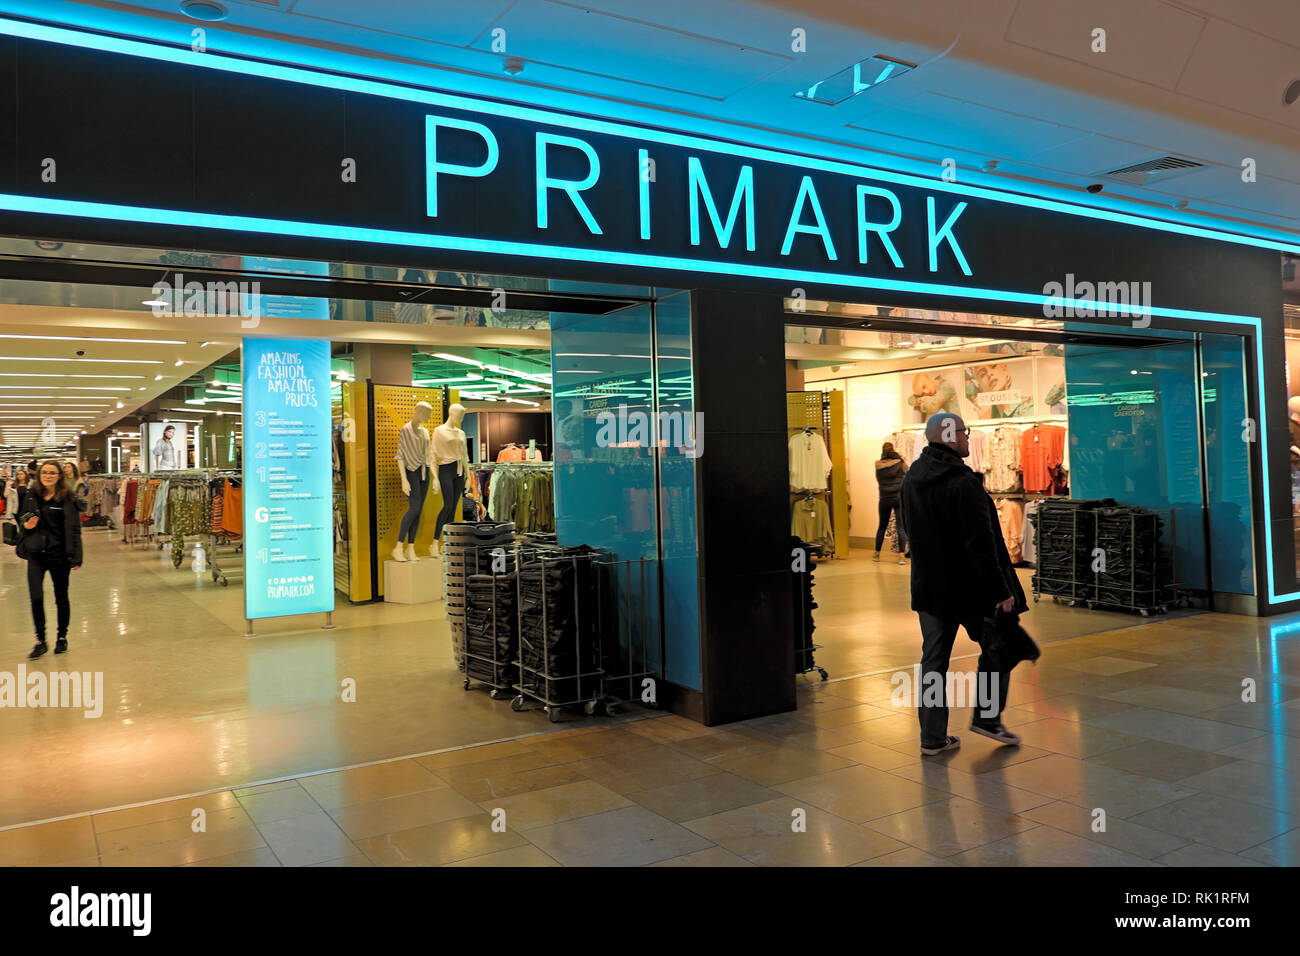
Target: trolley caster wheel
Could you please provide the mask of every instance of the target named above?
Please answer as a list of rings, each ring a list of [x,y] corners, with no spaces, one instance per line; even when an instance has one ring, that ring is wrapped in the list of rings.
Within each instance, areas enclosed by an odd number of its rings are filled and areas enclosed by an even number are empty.
[[[1140,615],[1144,617],[1150,617],[1150,610],[1142,607],[1139,611]]]
[[[820,675],[823,682],[828,681],[828,672],[824,668],[818,667],[817,669]]]
[[[219,576],[217,572],[213,571],[211,574],[211,579],[215,584],[218,580]]]
[[[521,695],[511,699],[511,710],[517,712],[521,712],[524,708],[524,699]]]
[[[225,577],[221,577],[219,582],[222,587],[228,586],[228,581]]]
[[[587,701],[583,706],[584,713],[589,716],[594,716],[598,711],[600,704],[598,701],[593,700],[591,701]]]
[[[466,678],[463,683],[463,689],[466,691],[470,690],[470,679]]]
[[[493,700],[501,700],[505,695],[499,688],[494,688],[489,691],[489,698]]]
[[[1035,595],[1033,598],[1033,603],[1038,604],[1040,600],[1039,596]]]
[[[562,715],[561,708],[548,706],[546,709],[550,723],[557,723],[561,721]]]

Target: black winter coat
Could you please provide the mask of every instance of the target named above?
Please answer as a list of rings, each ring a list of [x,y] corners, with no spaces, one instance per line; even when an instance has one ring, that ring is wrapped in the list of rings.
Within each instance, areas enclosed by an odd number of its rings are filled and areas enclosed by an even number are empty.
[[[911,574],[912,609],[946,617],[988,616],[1001,601],[1014,596],[1016,613],[1027,610],[1024,592],[1015,573],[999,525],[996,508],[978,476],[949,447],[931,442],[906,474],[902,488],[901,515],[912,555]]]
[[[63,538],[66,558],[71,565],[80,566],[83,562],[83,553],[81,527],[81,505],[73,494],[69,492],[61,502],[64,531]],[[46,507],[49,503],[30,487],[22,496],[18,517],[20,541],[23,535],[28,533],[22,517],[37,514],[42,519],[31,532],[39,531],[48,519],[49,511]]]
[[[879,496],[881,500],[898,499],[907,468],[901,459],[883,459],[875,461],[875,474],[879,489]]]

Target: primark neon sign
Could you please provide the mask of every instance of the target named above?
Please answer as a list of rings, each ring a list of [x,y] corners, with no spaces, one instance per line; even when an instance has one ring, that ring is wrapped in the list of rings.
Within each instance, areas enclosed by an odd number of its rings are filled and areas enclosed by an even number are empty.
[[[847,205],[844,183],[835,184],[836,204],[825,202],[814,175],[787,164],[744,162],[711,177],[704,164],[718,153],[667,148],[660,142],[619,143],[615,162],[603,158],[591,136],[586,138],[535,129],[527,153],[527,196],[516,196],[532,207],[536,230],[543,235],[555,230],[554,203],[565,205],[581,240],[607,236],[611,222],[594,212],[587,196],[602,188],[620,226],[635,220],[637,243],[664,246],[688,239],[690,248],[736,253],[754,260],[788,260],[801,241],[805,258],[814,254],[818,268],[852,261],[856,266],[884,266],[886,271],[906,269],[898,237],[919,228],[906,218],[900,190],[860,181],[852,182]],[[507,187],[521,185],[518,168],[503,175],[503,151],[497,134],[484,122],[443,114],[425,116],[426,214],[431,220],[446,219],[440,196],[468,185],[467,180],[502,178]],[[957,232],[970,203],[928,193],[924,197],[924,259],[928,272],[938,272],[945,253],[964,277],[974,274]],[[447,133],[475,138],[479,157],[472,163],[447,159]],[[776,211],[765,218],[769,235],[762,235],[757,210],[775,204]],[[681,233],[664,239],[656,224],[666,222]],[[576,174],[562,175],[555,171],[561,157]],[[771,201],[761,193],[764,184],[776,194]],[[567,230],[565,241],[574,241],[573,229]],[[847,250],[842,237],[852,235]]]

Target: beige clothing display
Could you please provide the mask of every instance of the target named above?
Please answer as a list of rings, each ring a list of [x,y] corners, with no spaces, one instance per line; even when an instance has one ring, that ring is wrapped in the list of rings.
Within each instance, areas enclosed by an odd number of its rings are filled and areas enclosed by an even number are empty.
[[[793,434],[789,441],[789,483],[791,489],[799,491],[809,490],[822,491],[827,488],[827,476],[832,467],[832,462],[821,434],[816,431],[801,431]]]
[[[439,467],[453,462],[457,464],[457,474],[463,476],[468,471],[468,454],[465,434],[463,430],[447,422],[434,429],[432,438],[433,450],[435,464]]]

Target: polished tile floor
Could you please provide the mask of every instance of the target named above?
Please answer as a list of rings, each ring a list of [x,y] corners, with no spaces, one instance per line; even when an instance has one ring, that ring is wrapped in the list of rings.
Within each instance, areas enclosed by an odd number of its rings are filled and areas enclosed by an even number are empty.
[[[5,810],[60,820],[0,830],[0,865],[675,865],[1157,865],[1220,866],[1295,865],[1300,859],[1300,632],[1291,618],[1260,620],[1212,614],[1156,619],[1127,618],[1103,633],[1049,640],[1040,665],[1015,671],[1006,719],[1024,737],[1021,748],[1000,748],[965,731],[970,712],[954,709],[950,728],[963,737],[962,749],[936,758],[919,757],[914,713],[893,707],[890,670],[823,683],[801,680],[799,711],[711,729],[665,713],[633,714],[620,723],[583,719],[555,732],[538,715],[519,715],[480,694],[464,694],[450,672],[439,682],[402,670],[446,666],[444,649],[412,639],[430,626],[402,609],[352,609],[340,615],[341,631],[284,633],[272,641],[243,640],[238,612],[221,611],[207,590],[157,585],[143,602],[120,580],[112,587],[127,614],[125,632],[110,643],[83,620],[86,655],[126,655],[140,682],[113,685],[113,719],[88,732],[54,711],[1,711]],[[386,679],[373,696],[423,693],[430,704],[405,710],[373,704],[361,726],[325,714],[338,675],[360,672],[358,706],[371,679]],[[455,689],[458,712],[476,715],[487,735],[518,739],[446,750],[429,745]],[[189,680],[228,708],[199,721],[185,709],[205,697],[152,686],[156,670],[171,681]],[[162,574],[143,567],[156,557],[129,554],[103,576]],[[226,634],[248,674],[204,648],[215,634]],[[409,749],[350,761],[384,735],[384,720],[398,721],[385,744]],[[193,728],[237,720],[241,729],[209,739]],[[953,669],[972,669],[974,646],[961,637]],[[286,646],[299,649],[265,661],[259,682],[249,658]],[[149,795],[125,800],[132,766]],[[216,782],[183,790],[162,787],[206,776]],[[55,810],[94,798],[105,811]],[[6,599],[2,619],[11,627],[16,602]],[[186,763],[185,773],[164,773],[168,760]],[[336,762],[298,771],[296,764],[332,759]],[[890,633],[914,626],[900,613]],[[265,776],[278,760],[286,761],[277,780]],[[5,566],[0,582],[12,588],[16,576]]]

